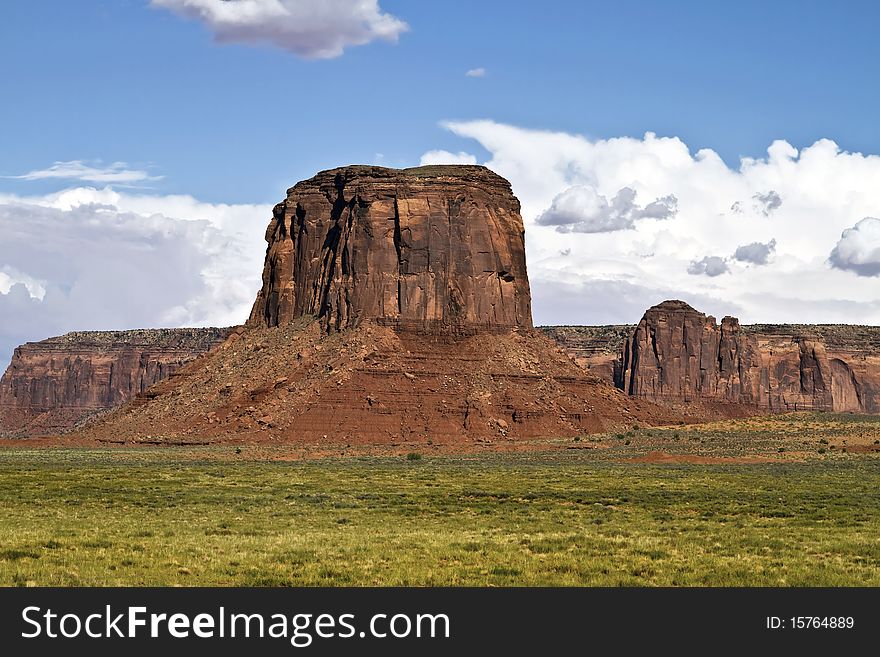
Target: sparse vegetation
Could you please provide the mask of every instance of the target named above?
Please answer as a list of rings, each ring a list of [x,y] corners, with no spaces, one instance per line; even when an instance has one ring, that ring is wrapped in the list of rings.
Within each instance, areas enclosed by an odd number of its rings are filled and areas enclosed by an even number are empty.
[[[229,448],[0,450],[0,585],[813,585],[880,585],[880,460],[875,449],[862,453],[836,451],[820,457],[800,444],[808,431],[839,444],[872,446],[880,421],[804,414],[797,418],[754,419],[687,428],[687,435],[706,437],[707,444],[669,442],[672,429],[653,429],[654,439],[641,434],[629,444],[606,440],[576,448],[513,454],[364,456],[294,462],[254,460],[255,447],[236,457]],[[702,450],[711,455],[740,453],[746,440],[761,448],[767,462],[635,463],[624,460],[656,448],[647,441],[666,440],[667,450]]]

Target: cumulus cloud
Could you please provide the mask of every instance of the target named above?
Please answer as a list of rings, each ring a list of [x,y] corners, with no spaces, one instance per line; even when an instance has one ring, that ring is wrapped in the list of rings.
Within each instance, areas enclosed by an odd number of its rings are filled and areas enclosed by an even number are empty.
[[[455,153],[443,150],[433,150],[425,153],[420,157],[420,166],[443,164],[456,164],[473,165],[478,162],[475,156],[466,152],[462,151]]]
[[[760,265],[764,265],[768,263],[770,256],[774,253],[776,246],[776,240],[771,238],[770,242],[765,243],[755,242],[737,247],[734,256],[734,260]]]
[[[200,20],[213,32],[217,41],[223,43],[270,44],[306,58],[334,58],[340,56],[347,47],[363,45],[379,39],[396,43],[400,35],[409,29],[407,24],[398,18],[382,11],[377,0],[151,0],[154,7],[165,8],[187,18]]]
[[[693,275],[704,275],[710,277],[716,277],[728,272],[729,268],[724,258],[717,256],[705,256],[700,260],[691,262],[687,269],[688,274]]]
[[[840,239],[832,251],[829,259],[832,266],[839,269],[852,271],[860,276],[880,276],[880,218],[866,217],[850,228],[843,231]]]
[[[781,139],[771,143],[763,157],[745,158],[731,167],[710,149],[692,151],[682,139],[646,133],[643,137],[592,139],[577,134],[523,128],[490,120],[443,122],[454,135],[478,142],[489,154],[483,163],[509,180],[522,204],[530,279],[535,290],[547,289],[550,280],[563,285],[573,299],[602,290],[639,289],[626,321],[638,321],[637,303],[650,305],[673,295],[693,301],[700,310],[737,314],[744,322],[841,322],[880,323],[880,295],[875,278],[856,274],[870,271],[870,248],[844,249],[866,241],[864,227],[846,241],[840,234],[880,209],[880,155],[844,152],[832,141],[824,138],[799,150]],[[674,197],[676,211],[663,221],[634,220],[631,229],[611,232],[557,232],[564,219],[595,215],[561,212],[552,223],[544,213],[575,193],[563,196],[571,188],[587,188],[595,194],[580,194],[597,208],[601,196],[609,209],[624,187],[636,193],[635,202]],[[534,292],[534,321],[544,324],[561,315],[582,323],[604,323],[623,320],[611,293],[606,303],[570,302],[559,296],[552,297],[569,308],[553,310]],[[758,267],[738,265],[762,258],[759,250],[747,248],[734,257],[732,250],[757,244],[768,247],[767,262]],[[858,271],[839,267],[845,262],[865,264]],[[701,271],[698,276],[687,273],[694,262]],[[724,275],[708,276],[723,266],[730,270]],[[580,308],[584,314],[572,318],[572,307]],[[843,243],[830,261],[828,257],[839,241]]]
[[[487,73],[486,68],[479,67],[466,71],[465,75],[468,77],[479,78],[485,77]]]
[[[112,184],[128,184],[161,179],[161,176],[152,176],[145,170],[129,169],[125,162],[116,162],[106,166],[100,166],[100,162],[92,166],[81,160],[66,161],[56,162],[46,169],[34,170],[21,175],[9,176],[3,178],[30,181],[53,179]]]
[[[636,192],[628,187],[621,188],[610,201],[590,186],[578,185],[569,188],[555,197],[549,208],[540,214],[536,220],[537,225],[554,226],[558,232],[566,233],[571,232],[592,233],[617,231],[633,228],[636,221],[647,218],[658,219],[672,218],[677,210],[677,200],[674,195],[668,195],[642,207],[635,203]]]
[[[204,204],[188,196],[143,196],[120,193],[110,189],[79,188],[41,197],[0,196],[0,331],[0,370],[17,344],[75,330],[118,329],[142,327],[228,325],[244,322],[260,284],[259,269],[265,247],[261,232],[271,215],[270,206]]]

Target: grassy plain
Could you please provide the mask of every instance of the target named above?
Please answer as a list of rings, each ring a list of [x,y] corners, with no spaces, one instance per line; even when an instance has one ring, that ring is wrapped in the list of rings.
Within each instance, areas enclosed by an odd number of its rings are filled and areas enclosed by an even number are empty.
[[[388,456],[360,455],[309,460],[276,460],[270,450],[216,448],[0,449],[0,585],[712,585],[880,585],[880,460],[873,441],[880,439],[878,418],[826,415],[786,416],[590,437],[529,452],[453,454],[423,451]]]

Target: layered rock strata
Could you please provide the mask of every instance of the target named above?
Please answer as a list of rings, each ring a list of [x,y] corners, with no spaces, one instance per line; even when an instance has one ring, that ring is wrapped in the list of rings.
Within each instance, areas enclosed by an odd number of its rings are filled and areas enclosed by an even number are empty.
[[[227,329],[164,329],[109,332],[76,332],[38,342],[27,343],[17,348],[5,373],[0,380],[0,434],[11,436],[49,435],[66,431],[89,415],[123,404],[156,383],[174,374],[180,367],[222,342],[228,333]]]
[[[627,426],[768,411],[821,410],[880,413],[880,327],[817,325],[742,325],[732,316],[717,321],[680,301],[668,301],[648,309],[638,326],[532,328],[520,206],[506,181],[482,167],[440,166],[400,170],[357,166],[323,172],[291,188],[271,218],[262,286],[246,326],[237,329],[77,334],[20,347],[0,386],[0,428],[23,434],[61,431],[96,411],[123,404],[78,434],[103,441],[206,442],[252,438],[332,444],[480,440],[566,436]]]
[[[579,326],[562,325],[538,327],[539,329],[552,339],[579,365],[601,379],[612,383],[622,378],[622,361],[621,357],[623,345],[630,337],[635,327],[630,325]]]

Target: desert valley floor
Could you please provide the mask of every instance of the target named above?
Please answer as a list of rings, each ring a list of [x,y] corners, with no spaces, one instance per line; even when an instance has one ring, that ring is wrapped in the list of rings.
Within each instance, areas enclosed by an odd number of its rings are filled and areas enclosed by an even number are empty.
[[[300,446],[259,444],[176,447],[54,447],[40,439],[3,441],[0,451],[0,585],[66,585],[710,585],[880,585],[880,417],[847,414],[794,413],[694,425],[686,424],[549,440],[473,442],[469,445]]]

